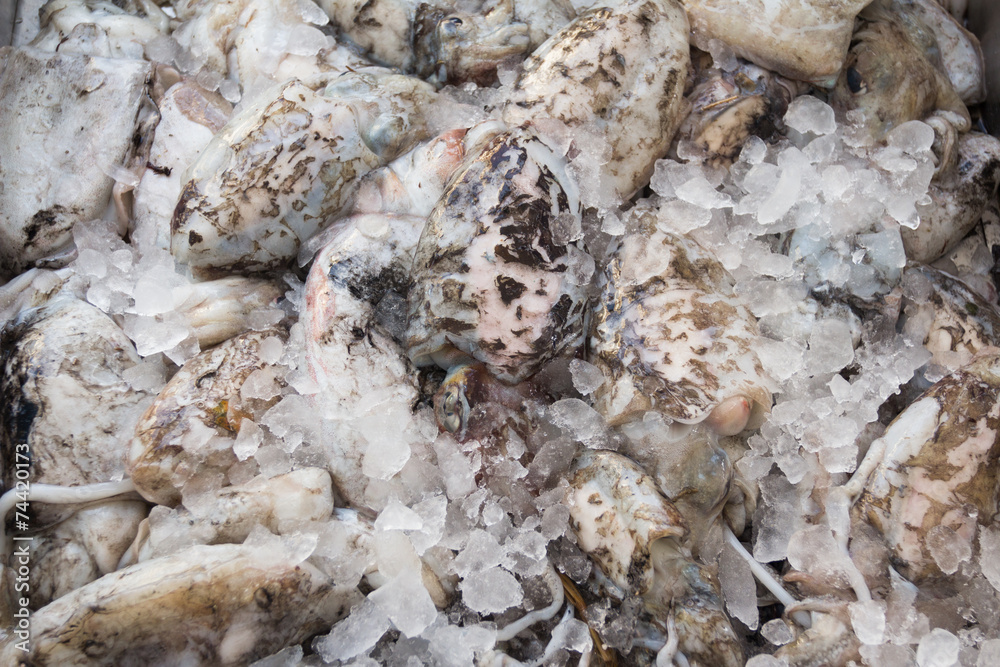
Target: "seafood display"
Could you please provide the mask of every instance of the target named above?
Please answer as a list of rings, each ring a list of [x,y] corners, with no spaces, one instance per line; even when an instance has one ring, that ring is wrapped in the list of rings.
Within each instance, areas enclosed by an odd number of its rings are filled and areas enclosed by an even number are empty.
[[[0,539],[0,661],[5,665],[442,665],[520,665],[984,667],[1000,663],[1000,136],[985,112],[987,65],[964,3],[932,0],[468,0],[24,0],[12,46],[0,48]]]

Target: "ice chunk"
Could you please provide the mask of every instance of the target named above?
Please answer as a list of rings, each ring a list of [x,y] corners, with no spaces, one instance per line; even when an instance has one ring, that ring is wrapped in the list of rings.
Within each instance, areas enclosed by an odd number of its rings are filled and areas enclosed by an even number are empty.
[[[980,528],[980,550],[982,554],[996,554],[1000,553],[1000,528],[996,527],[987,527],[985,526]],[[1000,558],[982,558],[980,564],[981,569],[983,574],[996,590],[1000,592]]]
[[[719,577],[727,609],[731,615],[739,619],[751,630],[755,630],[759,622],[756,583],[748,563],[737,553],[733,547],[727,544],[722,550],[719,566]]]
[[[554,218],[551,223],[552,242],[560,245],[564,245],[583,238],[583,230],[580,217],[564,211]]]
[[[624,234],[626,230],[625,225],[617,215],[611,212],[608,212],[604,214],[602,222],[601,231],[611,236],[620,236]]]
[[[590,447],[598,447],[606,438],[605,430],[606,426],[600,414],[589,405],[580,399],[569,398],[558,401],[550,406],[549,413],[553,423],[568,432],[570,436]]]
[[[548,541],[540,532],[530,530],[521,530],[505,544],[506,552],[503,564],[506,568],[519,573],[522,577],[542,575],[548,567],[547,552],[547,545]]]
[[[276,381],[277,374],[274,368],[267,367],[253,371],[246,379],[240,389],[240,395],[244,400],[253,399],[258,399],[267,400],[277,395],[280,390]]]
[[[750,482],[760,479],[769,472],[774,462],[773,457],[767,456],[760,456],[752,453],[748,453],[739,459],[735,464],[737,469],[744,479]]]
[[[788,560],[790,565],[797,570],[808,572],[814,576],[822,577],[832,585],[843,586],[848,585],[847,557],[841,550],[830,529],[826,526],[811,526],[800,530],[793,534],[788,545]]]
[[[729,195],[719,192],[700,172],[675,189],[678,198],[690,204],[709,209],[728,207],[732,207],[733,201]]]
[[[456,572],[461,576],[468,576],[472,574],[495,566],[499,564],[504,551],[497,540],[487,532],[480,529],[472,532],[464,548],[455,559],[454,564]]]
[[[576,246],[571,245],[567,247],[565,276],[568,283],[576,285],[589,286],[592,281],[596,266],[593,256],[576,248]],[[405,319],[405,300],[403,306]]]
[[[800,523],[795,519],[801,515],[797,508],[798,502],[795,488],[784,475],[773,473],[760,480],[761,503],[754,518],[754,525],[758,528],[753,548],[753,554],[756,560],[764,563],[786,559],[789,539]]]
[[[807,363],[811,372],[817,374],[836,372],[849,365],[854,359],[854,351],[852,331],[848,323],[839,319],[830,318],[817,321],[814,325],[809,340],[809,352],[807,356]]]
[[[438,544],[443,536],[446,523],[447,511],[447,498],[442,495],[437,495],[415,504],[412,508],[420,520],[420,529],[410,529],[407,533],[416,552],[421,555],[428,549]]]
[[[390,618],[381,607],[368,597],[360,605],[354,608],[348,618],[335,625],[331,633],[316,640],[314,647],[318,654],[327,662],[350,659],[371,649],[391,626]]]
[[[824,195],[828,201],[836,201],[842,198],[847,194],[852,183],[852,179],[850,171],[843,165],[835,164],[826,167],[822,173],[822,186]]]
[[[550,654],[559,649],[581,653],[587,653],[593,646],[590,630],[586,623],[571,617],[569,617],[562,621],[552,630],[550,641],[546,648],[546,654]]]
[[[478,625],[468,625],[461,627],[441,622],[433,624],[431,632],[425,634],[429,641],[429,649],[431,653],[442,667],[465,667],[474,663],[475,654],[484,652],[492,649],[496,641],[496,631],[492,629]]]
[[[761,654],[751,658],[745,663],[745,667],[788,667],[788,663],[786,661],[767,654]]]
[[[276,336],[271,336],[261,341],[258,350],[258,354],[262,362],[269,364],[276,364],[281,358],[284,348],[284,342]]]
[[[587,362],[577,359],[573,359],[569,366],[573,384],[577,391],[584,395],[589,395],[605,383],[605,377],[602,371],[597,367]]]
[[[260,446],[263,441],[264,434],[262,429],[254,422],[248,418],[245,418],[240,421],[239,431],[233,445],[233,450],[239,461],[245,461],[250,457],[255,455]]]
[[[523,589],[515,577],[509,572],[498,567],[491,567],[462,581],[461,588],[464,602],[470,609],[483,614],[502,612],[509,608],[520,604],[523,598]]]
[[[913,155],[929,152],[935,139],[935,133],[931,126],[921,121],[914,120],[906,122],[894,128],[888,132],[885,138],[889,147],[896,148],[901,152]]]
[[[785,381],[792,377],[797,371],[801,370],[804,349],[794,341],[790,340],[780,341],[761,337],[756,340],[755,349],[765,370],[770,376],[779,381]]]
[[[888,644],[880,645],[862,645],[859,650],[864,660],[864,664],[870,667],[912,667],[916,662],[915,652],[908,647]]]
[[[917,595],[917,588],[890,569],[891,584],[892,588],[886,600],[887,604],[886,619],[886,638],[896,644],[906,644],[915,643],[930,630],[929,623],[926,616],[917,612],[914,605]]]
[[[492,501],[487,501],[484,505],[481,515],[483,524],[488,527],[496,525],[505,519],[507,515],[505,510],[501,507],[500,503]]]
[[[757,219],[760,224],[767,225],[775,222],[789,212],[798,200],[802,184],[802,174],[796,167],[789,166],[781,169],[778,177],[773,183],[773,188],[761,204],[757,210]]]
[[[159,315],[173,311],[188,298],[190,291],[186,285],[180,284],[179,278],[173,271],[172,267],[158,265],[142,273],[135,285],[133,293],[134,303],[133,312],[142,315]]]
[[[255,453],[254,457],[260,468],[260,472],[264,477],[269,478],[292,471],[292,465],[291,460],[288,453],[276,446],[270,445],[261,448]]]
[[[423,527],[423,520],[420,515],[394,498],[382,511],[376,520],[375,525],[376,529],[381,530],[413,530],[420,531]]]
[[[126,369],[122,373],[122,377],[133,390],[157,393],[165,386],[167,370],[160,355],[151,355],[138,364]]]
[[[791,629],[785,621],[781,619],[775,619],[763,624],[760,631],[762,636],[770,643],[779,646],[787,644],[794,640],[795,636]]]
[[[224,476],[221,472],[212,473],[200,472],[185,483],[182,489],[182,499],[184,507],[190,511],[193,516],[200,517],[207,516],[214,508],[217,500],[216,495],[218,490],[222,488]]]
[[[919,667],[951,667],[957,663],[960,647],[960,641],[954,634],[941,628],[935,628],[920,640],[917,649],[917,662]]]
[[[129,314],[125,314],[123,330],[135,343],[138,354],[143,357],[160,352],[167,352],[189,337],[191,332],[187,323],[178,317],[164,316],[158,317]]]
[[[291,453],[303,442],[316,442],[319,438],[319,428],[318,421],[315,417],[315,411],[304,397],[296,395],[286,395],[261,417],[261,424],[265,426],[276,436],[281,439],[281,446],[286,452]]]
[[[712,219],[712,210],[701,206],[677,199],[665,202],[661,205],[657,215],[661,228],[676,233],[685,234],[708,225]]]
[[[443,476],[448,497],[452,499],[463,498],[476,490],[475,470],[467,456],[460,451],[458,444],[448,433],[442,433],[436,439],[433,446]]]
[[[105,255],[92,248],[85,248],[79,251],[78,256],[73,266],[80,273],[99,279],[104,278],[108,270],[108,263]]]
[[[786,125],[802,134],[810,133],[820,135],[830,134],[835,132],[837,128],[834,112],[832,108],[817,98],[810,95],[800,95],[789,104],[784,119]]]
[[[885,611],[885,603],[875,600],[853,602],[847,607],[854,631],[858,638],[863,644],[874,645],[882,643],[886,624]]]
[[[329,45],[329,38],[322,32],[314,27],[300,24],[292,28],[289,34],[288,45],[288,52],[293,55],[304,56],[314,56],[322,49]]]
[[[295,566],[307,560],[316,550],[319,539],[317,533],[298,533],[290,535],[275,535],[262,526],[257,525],[243,543],[249,546],[259,547],[259,562],[261,567],[274,567],[280,564],[285,567]]]
[[[383,403],[379,412],[371,411],[354,423],[368,443],[362,467],[364,474],[377,479],[389,479],[403,468],[412,454],[407,437],[412,421],[412,414],[408,405],[398,401],[390,400]]]
[[[929,530],[925,539],[925,544],[933,559],[944,574],[952,574],[957,571],[961,563],[970,560],[972,553],[970,541],[962,537],[949,527],[938,524]]]
[[[736,71],[741,66],[735,52],[727,43],[719,39],[712,38],[707,41],[707,48],[713,59],[713,67],[717,68],[723,71],[730,72]]]
[[[976,667],[994,667],[1000,664],[1000,639],[991,639],[982,643],[980,647],[980,652],[976,663]]]
[[[570,513],[569,508],[562,504],[556,504],[545,509],[542,515],[541,526],[542,535],[549,540],[553,540],[564,534],[569,525]]]
[[[749,165],[756,165],[761,163],[765,159],[767,152],[767,144],[759,137],[753,135],[746,140],[740,153],[739,162],[745,163]]]
[[[419,572],[405,572],[398,575],[369,595],[368,599],[374,602],[389,618],[396,627],[407,637],[414,637],[422,633],[436,618],[437,610],[429,594],[423,584]]]
[[[251,663],[250,667],[296,667],[301,664],[304,654],[302,646],[298,645],[284,649],[273,655]]]
[[[375,553],[379,572],[383,577],[392,578],[400,574],[419,572],[423,566],[409,539],[402,531],[377,531],[375,535]]]

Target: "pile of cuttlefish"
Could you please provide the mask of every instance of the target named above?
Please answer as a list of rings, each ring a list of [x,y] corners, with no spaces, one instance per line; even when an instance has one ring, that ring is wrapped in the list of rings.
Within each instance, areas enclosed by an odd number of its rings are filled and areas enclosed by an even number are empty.
[[[391,0],[50,0],[0,55],[0,457],[3,497],[0,663],[50,665],[418,664],[643,664],[699,666],[861,664],[863,638],[847,609],[880,602],[902,582],[923,596],[949,584],[934,539],[980,554],[978,536],[997,516],[1000,460],[1000,312],[991,275],[972,286],[930,265],[980,227],[1000,181],[1000,141],[974,129],[975,106],[986,98],[978,40],[935,0],[619,0],[615,2]],[[664,225],[645,199],[658,160],[729,169],[748,141],[785,142],[784,112],[801,95],[820,99],[876,147],[892,129],[917,120],[933,129],[934,173],[915,228],[899,227],[908,264],[896,281],[925,290],[919,318],[942,379],[897,396],[879,414],[884,430],[855,465],[814,496],[815,522],[829,525],[845,564],[837,578],[793,570],[787,562],[758,563],[748,552],[760,490],[735,466],[771,410],[778,386],[757,357],[761,330],[714,249]],[[758,581],[758,605],[790,633],[780,648],[729,615],[714,547],[725,541],[748,561]],[[881,566],[851,561],[862,538]],[[14,551],[29,544],[28,568]]]

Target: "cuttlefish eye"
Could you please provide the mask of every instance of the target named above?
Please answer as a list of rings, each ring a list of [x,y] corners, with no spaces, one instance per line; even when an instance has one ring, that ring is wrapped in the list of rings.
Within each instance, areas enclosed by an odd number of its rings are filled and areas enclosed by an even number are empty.
[[[470,408],[465,392],[464,382],[448,379],[435,402],[435,412],[440,427],[451,433],[457,433],[464,429],[467,425]]]
[[[867,92],[867,87],[862,77],[855,67],[851,66],[846,69],[846,79],[848,87],[852,93],[856,94],[864,92]]]
[[[452,37],[457,35],[460,27],[463,25],[463,20],[458,17],[452,17],[442,20],[439,27],[444,36]]]
[[[446,430],[453,433],[458,431],[461,426],[461,416],[459,402],[459,389],[451,388],[445,392],[442,409],[442,424]]]

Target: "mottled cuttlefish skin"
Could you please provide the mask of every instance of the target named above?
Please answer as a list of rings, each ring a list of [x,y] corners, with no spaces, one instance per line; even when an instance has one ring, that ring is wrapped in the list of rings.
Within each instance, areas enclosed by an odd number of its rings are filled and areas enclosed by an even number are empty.
[[[943,271],[926,265],[910,264],[904,271],[902,280],[920,290],[905,306],[904,332],[921,333],[923,346],[933,355],[931,362],[953,372],[972,361],[976,354],[990,347],[1000,347],[1000,310],[961,280]]]
[[[43,306],[22,314],[21,318],[4,329],[0,357],[0,448],[4,489],[15,487],[15,462],[30,456],[30,478],[33,483],[73,486],[112,481],[124,474],[123,455],[127,451],[131,428],[152,397],[146,392],[133,389],[125,379],[125,373],[141,361],[131,341],[110,317],[90,303],[58,294]]]
[[[799,634],[792,642],[781,647],[774,653],[775,657],[786,662],[791,667],[818,667],[847,665],[861,662],[861,643],[851,626],[851,620],[845,604],[831,606],[826,613],[813,614],[814,621],[812,626]]]
[[[692,107],[691,113],[682,122],[677,134],[678,141],[684,141],[712,165],[728,166],[738,155],[749,136],[758,136],[768,141],[783,124],[781,120],[787,110],[789,102],[797,96],[804,84],[787,79],[746,61],[739,61],[739,67],[729,71],[706,66],[696,72],[694,89],[686,96]]]
[[[240,388],[250,374],[268,365],[262,357],[261,348],[263,342],[272,337],[285,338],[284,332],[277,330],[247,332],[201,353],[189,361],[174,375],[140,419],[127,452],[126,468],[139,493],[150,502],[171,506],[178,504],[185,475],[225,472],[237,459],[231,447],[211,448],[211,435],[234,437],[245,414],[239,407]]]
[[[379,223],[363,235],[371,240],[363,248],[339,253],[331,262],[348,261],[359,266],[368,265],[370,253],[381,254],[385,251],[378,242],[379,233],[387,233],[392,239],[389,258],[375,262],[373,271],[383,271],[386,261],[399,262],[399,273],[408,275],[416,243],[425,221],[456,170],[483,131],[489,132],[496,122],[487,121],[469,132],[464,128],[451,129],[419,144],[387,165],[370,171],[356,181],[346,199],[343,215],[332,220],[326,228],[302,245],[298,260],[300,266],[306,266],[320,250],[331,244],[334,237],[362,233],[363,227],[347,221],[350,217],[371,214],[383,214],[399,221],[405,218],[412,220],[416,236],[412,241],[399,244],[394,231]]]
[[[936,44],[931,34],[910,29],[915,20],[908,23],[881,3],[874,3],[861,14],[844,67],[830,95],[830,105],[840,112],[854,111],[873,141],[880,141],[891,129],[911,120],[922,120],[933,126],[941,144],[939,169],[945,170],[955,162],[957,137],[972,127],[969,112],[945,72],[936,66],[933,56]]]
[[[210,73],[223,77],[230,96],[241,91],[245,100],[269,87],[296,78],[316,90],[346,71],[372,65],[369,61],[322,31],[330,22],[324,11],[313,3],[294,0],[223,0],[216,2],[179,2],[171,8],[178,14],[170,37],[204,64],[204,74]]]
[[[627,199],[649,180],[656,160],[664,156],[686,109],[683,94],[690,67],[687,16],[677,0],[628,0],[610,7],[598,7],[585,12],[542,44],[525,62],[522,72],[503,111],[504,119],[509,125],[548,118],[557,119],[571,128],[584,126],[605,138],[609,159],[602,167],[602,178],[617,197]]]
[[[657,228],[654,214],[637,212],[635,232],[627,233],[601,278],[602,292],[590,329],[590,361],[603,370],[608,380],[594,393],[594,406],[612,426],[643,418],[644,412],[653,410],[677,422],[688,424],[707,420],[721,434],[732,435],[746,427],[754,428],[771,408],[770,382],[753,348],[759,335],[756,320],[733,290],[734,280],[711,253],[691,239]]]
[[[143,60],[145,43],[169,33],[170,19],[154,2],[130,3],[134,14],[112,3],[97,2],[82,0],[60,0],[45,3],[39,12],[41,29],[30,45],[50,51],[84,53],[88,55]]]
[[[529,27],[515,18],[515,0],[486,0],[477,12],[470,13],[447,6],[442,7],[422,2],[417,7],[414,23],[414,74],[434,83],[455,85],[470,81],[483,85],[489,85],[497,80],[496,70],[499,63],[521,56],[527,52],[530,44]]]
[[[363,598],[354,585],[341,587],[309,562],[297,562],[264,547],[241,545],[198,546],[111,573],[53,602],[32,615],[32,637],[27,655],[10,640],[0,648],[0,663],[14,665],[21,661],[36,666],[133,665],[245,665],[327,630]]]
[[[674,435],[659,419],[650,423],[643,421],[630,423],[621,429],[626,436],[620,451],[634,460],[654,479],[658,489],[681,514],[690,529],[690,541],[695,554],[703,537],[714,525],[733,494],[734,467],[726,451],[719,446],[717,436],[706,426],[698,426],[692,429],[680,429],[680,434]]]
[[[480,135],[459,129],[449,131],[421,144],[383,168],[373,170],[359,180],[349,199],[347,216],[338,220],[304,246],[299,263],[308,263],[314,245],[321,248],[312,265],[306,284],[306,355],[312,375],[323,391],[341,398],[360,395],[374,386],[387,387],[410,375],[401,350],[376,320],[379,307],[397,306],[402,310],[411,281],[410,270],[426,218],[468,150],[466,142]]]
[[[882,454],[854,509],[856,516],[869,522],[882,533],[900,564],[899,572],[915,583],[943,575],[927,546],[928,532],[940,525],[954,532],[955,538],[972,545],[979,524],[989,525],[998,510],[998,474],[1000,470],[1000,348],[987,348],[969,364],[935,384],[896,418],[871,449]]]
[[[530,44],[527,26],[514,18],[514,0],[486,0],[474,11],[468,11],[468,6],[448,0],[425,2],[421,0],[318,0],[319,4],[341,30],[341,35],[361,48],[377,63],[394,67],[440,84],[471,81],[486,85],[496,80],[496,65],[505,59],[525,54]]]
[[[983,53],[977,37],[969,31],[936,0],[892,0],[890,6],[893,11],[908,20],[912,28],[929,31],[937,43],[937,54],[940,58],[940,66],[944,70],[962,101],[967,104],[982,103],[986,97],[985,66]]]
[[[740,56],[764,68],[790,78],[831,86],[839,74],[848,50],[856,16],[872,0],[792,0],[788,2],[745,2],[741,0],[683,0],[691,23],[691,40],[693,45],[710,52],[712,39],[724,41]]]
[[[667,562],[669,566],[663,568],[662,579],[672,578],[674,583],[669,588],[679,589],[670,599],[669,607],[659,607],[658,612],[664,615],[669,614],[678,635],[678,649],[685,657],[691,667],[742,667],[745,662],[742,642],[726,612],[722,589],[716,569],[687,559],[678,558]],[[647,602],[647,606],[657,609],[657,605]]]
[[[140,525],[149,513],[149,505],[140,498],[130,499],[114,499],[82,507],[71,516],[33,536],[29,546],[32,567],[29,576],[31,608],[35,610],[117,569],[121,558],[136,537]]]
[[[364,72],[352,72],[341,76],[319,94],[296,79],[268,90],[227,123],[190,168],[171,222],[171,252],[177,260],[199,274],[260,271],[278,267],[297,255],[300,243],[315,234],[327,219],[339,212],[351,185],[363,174],[394,159],[428,135],[420,109],[431,101],[432,87],[416,79],[373,68]]]
[[[324,425],[335,432],[325,434],[331,453],[327,463],[340,495],[354,506],[367,507],[365,490],[371,479],[364,474],[364,466],[373,467],[372,461],[382,449],[380,439],[369,440],[362,427],[366,419],[380,419],[387,411],[410,415],[419,397],[419,382],[404,350],[377,315],[384,311],[399,322],[396,330],[402,329],[405,312],[405,294],[409,281],[407,256],[411,256],[425,219],[415,216],[362,213],[338,222],[338,231],[313,262],[305,287],[306,304],[301,318],[305,328],[305,357],[318,391],[308,399],[325,419]],[[412,437],[410,433],[400,433],[400,442]]]
[[[577,185],[565,170],[565,160],[527,126],[493,136],[480,152],[473,152],[458,171],[430,215],[417,246],[408,301],[409,322],[406,336],[409,355],[417,366],[434,364],[449,349],[481,362],[499,379],[512,385],[526,379],[558,355],[582,342],[592,259],[585,252],[580,241],[560,237],[562,226],[579,229],[581,205]]]
[[[192,81],[185,80],[171,86],[157,102],[160,117],[156,127],[147,162],[133,194],[133,223],[132,240],[141,250],[153,245],[170,250],[170,221],[184,184],[183,175],[187,168],[211,141],[213,136],[224,127],[233,112],[232,105],[217,93],[208,91]]]
[[[578,457],[570,474],[566,503],[570,510],[571,525],[581,549],[591,557],[618,587],[643,595],[654,585],[655,573],[651,558],[652,544],[662,538],[686,538],[690,531],[680,513],[657,489],[654,479],[632,460],[614,452],[589,449]]]
[[[1000,140],[990,135],[977,132],[969,132],[959,136],[956,147],[957,158],[955,168],[946,171],[931,183],[929,191],[930,202],[917,206],[921,224],[915,229],[903,226],[900,232],[907,259],[918,262],[934,262],[958,245],[980,220],[988,205],[995,201],[1000,177]]]
[[[337,401],[355,398],[376,387],[415,392],[410,368],[400,347],[386,330],[375,321],[375,308],[384,298],[403,300],[409,280],[405,260],[412,252],[419,237],[422,220],[413,216],[393,216],[377,214],[351,216],[340,223],[339,231],[315,259],[306,282],[306,306],[303,315],[306,326],[306,356],[312,375],[327,398],[336,397]],[[370,229],[378,229],[382,232],[375,236]]]
[[[269,280],[240,276],[232,276],[215,280],[192,283],[190,296],[177,308],[188,320],[201,349],[207,349],[245,332],[251,329],[253,315],[259,311],[275,308],[284,296],[284,286]]]
[[[140,60],[102,58],[70,53],[54,53],[30,47],[12,49],[0,74],[0,129],[0,183],[0,279],[16,275],[40,259],[72,246],[72,225],[102,217],[109,204],[115,180],[105,172],[123,163],[131,150],[138,119],[153,70],[151,63]]]
[[[685,545],[689,535],[688,527],[677,508],[661,494],[652,478],[634,461],[616,452],[589,450],[578,456],[570,473],[566,502],[570,510],[570,524],[580,546],[619,589],[642,596],[646,608],[658,624],[668,625],[668,617],[678,636],[680,649],[693,665],[738,667],[744,664],[742,648],[724,608],[720,583],[711,569],[691,559]]]
[[[277,535],[288,534],[309,523],[329,520],[334,511],[332,480],[329,473],[324,468],[307,467],[269,478],[260,475],[245,483],[225,487],[215,492],[211,508],[195,514],[183,506],[176,509],[170,517],[171,538],[166,545],[167,550],[177,543],[222,544],[239,544],[245,541],[255,527],[262,526]],[[145,561],[161,555],[164,547],[151,539],[147,520],[131,549],[127,565]]]

